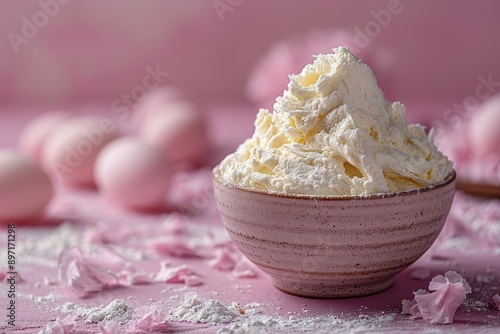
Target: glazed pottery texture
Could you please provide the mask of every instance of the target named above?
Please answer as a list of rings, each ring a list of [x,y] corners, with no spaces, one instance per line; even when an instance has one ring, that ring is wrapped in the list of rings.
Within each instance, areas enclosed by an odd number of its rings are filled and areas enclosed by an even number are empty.
[[[442,183],[429,187],[405,192],[364,196],[318,197],[271,193],[239,187],[222,179],[216,167],[213,173],[215,194],[218,207],[228,233],[245,256],[272,277],[273,283],[278,289],[291,294],[310,297],[328,298],[352,297],[375,293],[388,288],[392,283],[396,274],[408,267],[425,253],[436,239],[444,225],[453,200],[456,176],[454,172]]]

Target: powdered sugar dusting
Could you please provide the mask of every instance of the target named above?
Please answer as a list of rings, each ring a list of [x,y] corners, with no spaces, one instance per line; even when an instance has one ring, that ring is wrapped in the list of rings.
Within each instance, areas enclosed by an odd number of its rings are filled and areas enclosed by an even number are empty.
[[[225,327],[220,328],[217,333],[222,334],[273,333],[297,333],[301,332],[322,333],[359,333],[372,332],[395,319],[395,314],[383,314],[376,316],[361,315],[350,320],[333,315],[328,315],[316,317],[302,318],[292,316],[290,317],[275,317],[262,315],[252,317]]]
[[[227,307],[226,307],[217,300],[206,300],[206,301],[198,299],[196,293],[186,293],[184,300],[179,307],[170,311],[170,313],[173,317],[183,321],[198,323],[205,323],[214,325],[232,322],[239,314],[238,312]]]
[[[58,293],[52,292],[48,294],[43,296],[39,296],[32,294],[25,294],[27,295],[20,293],[19,292],[18,297],[24,297],[29,299],[37,303],[38,304],[44,304],[53,303],[58,301],[62,298],[61,297]]]
[[[109,304],[103,307],[98,307],[90,309],[86,315],[86,322],[89,323],[105,322],[112,320],[122,324],[128,322],[134,314],[135,310],[132,306],[128,305],[125,301],[120,299],[116,299]]]
[[[217,300],[205,300],[197,297],[197,292],[188,292],[178,307],[172,309],[169,313],[169,320],[174,321],[183,321],[197,324],[226,325],[219,328],[218,333],[234,334],[239,333],[282,333],[303,332],[326,333],[345,333],[346,331],[363,332],[380,328],[396,318],[396,314],[383,313],[376,315],[362,315],[354,316],[349,319],[331,314],[315,317],[275,316],[262,314],[262,303],[251,303],[241,306],[236,302],[232,302],[228,307]]]
[[[70,313],[78,317],[85,318],[85,323],[105,323],[109,321],[115,321],[121,324],[124,324],[131,320],[136,310],[122,299],[116,299],[107,304],[92,308],[88,308],[84,306],[79,306],[72,303],[66,303],[55,310],[64,313]]]

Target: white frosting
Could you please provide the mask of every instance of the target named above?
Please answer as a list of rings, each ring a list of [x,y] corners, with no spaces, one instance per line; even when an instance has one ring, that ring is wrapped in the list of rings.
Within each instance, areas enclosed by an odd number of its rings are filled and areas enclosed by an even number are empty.
[[[290,194],[323,195],[358,195],[393,192],[425,187],[443,181],[452,170],[452,164],[433,144],[433,130],[427,137],[423,126],[416,124],[408,125],[405,116],[405,107],[399,102],[390,104],[379,87],[372,71],[345,47],[333,49],[333,54],[318,55],[313,63],[306,66],[299,75],[291,75],[287,90],[276,101],[272,115],[267,109],[261,109],[257,116],[254,135],[239,146],[236,152],[228,156],[221,162],[219,169],[223,178],[244,187]]]

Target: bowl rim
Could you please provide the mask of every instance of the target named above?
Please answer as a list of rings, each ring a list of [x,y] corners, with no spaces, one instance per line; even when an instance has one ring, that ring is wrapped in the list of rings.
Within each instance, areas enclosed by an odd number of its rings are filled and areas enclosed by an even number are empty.
[[[272,197],[309,200],[343,201],[355,200],[378,199],[388,198],[400,196],[406,196],[424,193],[447,186],[455,181],[457,177],[456,171],[453,169],[444,180],[438,183],[430,185],[426,187],[408,190],[400,192],[381,193],[364,195],[332,195],[324,196],[300,194],[289,194],[272,191],[267,191],[240,186],[230,181],[225,180],[222,176],[219,169],[220,165],[216,165],[212,171],[212,177],[215,182],[223,187],[235,189],[246,192],[269,196]]]

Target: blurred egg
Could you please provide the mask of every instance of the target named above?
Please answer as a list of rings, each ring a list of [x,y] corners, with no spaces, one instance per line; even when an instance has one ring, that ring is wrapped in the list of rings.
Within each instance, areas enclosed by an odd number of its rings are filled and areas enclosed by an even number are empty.
[[[112,201],[122,206],[134,209],[151,209],[160,207],[164,203],[172,172],[169,161],[160,150],[137,139],[129,137],[124,137],[109,143],[98,156],[95,167],[95,181],[100,192]]]
[[[142,101],[138,103],[138,104],[134,111],[133,118],[133,126],[138,129],[148,118],[154,115],[159,112],[163,112],[164,106],[169,103],[179,101],[185,98],[185,94],[179,89],[171,86],[160,86],[148,92],[144,97]]]
[[[0,151],[0,221],[11,222],[15,222],[25,220],[36,216],[41,213],[52,197],[53,193],[53,188],[49,178],[41,168],[34,162],[18,153],[10,151]]]
[[[94,179],[93,174],[95,159],[102,148],[111,141],[119,136],[115,126],[110,119],[106,118],[99,119],[86,117],[69,120],[59,125],[47,139],[43,152],[42,160],[42,164],[45,170],[58,179],[67,185],[75,187],[82,186],[90,186],[94,185]]]
[[[56,127],[70,117],[69,113],[61,112],[47,112],[36,117],[30,121],[20,134],[19,145],[20,150],[28,156],[37,162],[40,162],[43,148],[47,137]]]
[[[476,155],[481,157],[494,156],[500,158],[500,95],[496,95],[481,105],[479,109],[476,112],[472,114],[471,121],[469,125],[469,136],[471,148]]]
[[[141,128],[140,135],[147,142],[160,148],[169,159],[174,163],[187,162],[197,163],[202,162],[208,147],[207,129],[205,120],[193,104],[186,102],[176,102],[164,104],[165,111],[146,119]]]

